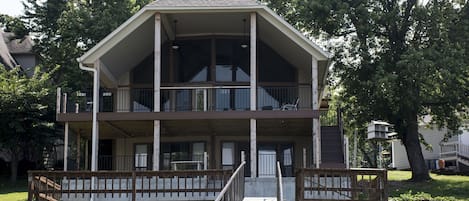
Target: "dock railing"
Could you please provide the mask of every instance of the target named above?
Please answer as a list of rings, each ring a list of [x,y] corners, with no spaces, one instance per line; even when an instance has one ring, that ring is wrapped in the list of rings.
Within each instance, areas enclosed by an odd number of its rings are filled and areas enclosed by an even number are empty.
[[[231,170],[206,170],[202,171],[139,171],[125,172],[103,171],[93,172],[75,171],[30,171],[28,179],[29,183],[28,201],[37,200],[71,200],[84,199],[93,197],[104,198],[126,198],[133,201],[140,199],[167,199],[173,197],[191,197],[191,200],[203,200],[212,199],[218,195],[226,184],[231,175]],[[93,182],[95,186],[91,185]]]
[[[296,200],[301,201],[339,200],[356,200],[379,201],[387,201],[387,171],[380,169],[299,169],[296,175]]]

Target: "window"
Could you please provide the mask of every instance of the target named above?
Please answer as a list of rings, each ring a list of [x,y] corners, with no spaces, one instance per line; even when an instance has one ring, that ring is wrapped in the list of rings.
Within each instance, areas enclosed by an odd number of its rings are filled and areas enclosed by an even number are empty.
[[[210,80],[210,74],[209,67],[211,64],[211,40],[207,39],[205,40],[184,40],[178,41],[180,48],[174,52],[176,70],[178,73],[178,82],[206,82]]]
[[[204,163],[205,142],[175,142],[173,143],[162,143],[161,154],[161,165],[163,170],[192,170],[203,169],[204,166],[203,161]]]
[[[230,39],[217,39],[216,42],[216,82],[250,82],[249,69],[249,50],[241,47],[242,40]]]
[[[135,170],[147,170],[151,169],[152,150],[152,146],[149,144],[136,144],[134,150],[134,164]]]
[[[233,169],[234,163],[234,143],[232,142],[222,143],[222,168],[225,169]]]

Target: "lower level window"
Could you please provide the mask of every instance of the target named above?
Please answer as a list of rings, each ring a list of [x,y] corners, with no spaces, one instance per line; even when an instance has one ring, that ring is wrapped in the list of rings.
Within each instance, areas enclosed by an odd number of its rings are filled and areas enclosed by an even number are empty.
[[[205,142],[175,142],[173,143],[162,143],[161,154],[161,166],[163,170],[202,170],[205,166],[204,162]]]

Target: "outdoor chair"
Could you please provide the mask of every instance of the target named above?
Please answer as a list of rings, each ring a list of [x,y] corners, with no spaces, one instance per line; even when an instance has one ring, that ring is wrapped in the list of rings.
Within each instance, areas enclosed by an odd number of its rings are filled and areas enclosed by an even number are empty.
[[[281,106],[281,109],[282,111],[287,110],[298,110],[298,108],[299,98],[297,98],[295,102],[296,103],[288,103]]]

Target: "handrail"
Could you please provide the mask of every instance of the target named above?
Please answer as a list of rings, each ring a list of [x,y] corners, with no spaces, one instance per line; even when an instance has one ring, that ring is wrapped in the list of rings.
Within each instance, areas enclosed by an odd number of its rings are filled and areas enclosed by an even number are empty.
[[[226,199],[224,199],[226,192],[227,194],[228,190],[233,190],[230,188],[233,188],[232,185],[236,178],[240,176],[241,179],[244,180],[244,167],[246,162],[244,160],[232,175],[228,181],[225,186],[215,200],[216,201],[221,201]],[[232,193],[229,194],[229,196],[234,196],[235,199],[229,199],[227,200],[234,201],[241,201],[243,198],[240,198],[240,200],[236,200],[236,191],[234,194]],[[242,191],[243,192],[243,196],[244,198],[244,181],[241,181],[240,184],[242,185],[241,189],[237,189],[238,191]]]
[[[277,184],[277,201],[283,201],[284,196],[283,191],[283,181],[282,177],[283,177],[282,175],[280,163],[281,162],[277,161],[277,171],[278,175]]]

